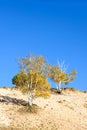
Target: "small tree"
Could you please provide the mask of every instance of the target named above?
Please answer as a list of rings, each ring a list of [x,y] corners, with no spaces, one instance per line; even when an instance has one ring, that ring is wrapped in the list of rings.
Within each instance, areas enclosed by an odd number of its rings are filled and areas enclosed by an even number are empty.
[[[25,73],[23,72],[21,72],[17,74],[13,77],[12,82],[14,84],[18,87],[18,86],[22,86],[22,87],[26,85],[27,81],[27,77]]]
[[[13,83],[20,86],[20,90],[24,91],[23,92],[28,94],[28,102],[29,106],[32,106],[33,100],[34,97],[37,96],[48,96],[50,93],[50,85],[47,80],[47,74],[46,69],[47,61],[41,56],[37,56],[37,57],[34,55],[29,55],[29,57],[25,57],[20,59],[19,62],[20,68],[20,72],[19,74],[18,74],[15,76],[14,77],[12,81],[13,81]],[[24,78],[24,80],[22,80],[25,84],[24,83],[22,88],[21,86],[21,82],[18,82],[20,78],[21,79],[24,76],[20,75],[21,72],[23,74],[27,75]]]
[[[69,73],[65,71],[65,66],[63,70],[63,65],[62,67],[58,65],[54,66],[50,66],[48,67],[49,69],[49,77],[57,84],[57,88],[58,92],[61,92],[60,87],[61,89],[61,84],[65,84],[65,85],[74,80],[75,79],[76,71],[77,70],[74,70]]]

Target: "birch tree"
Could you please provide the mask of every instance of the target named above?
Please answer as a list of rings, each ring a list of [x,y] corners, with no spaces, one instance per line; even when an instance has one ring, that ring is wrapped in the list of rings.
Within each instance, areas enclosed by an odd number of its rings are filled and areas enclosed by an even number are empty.
[[[19,88],[23,91],[23,92],[28,94],[28,102],[29,106],[32,106],[33,100],[35,96],[49,96],[50,92],[50,85],[47,80],[47,74],[46,69],[47,61],[41,56],[36,56],[32,54],[31,53],[28,57],[24,57],[19,60],[20,70],[21,73],[25,73],[26,75],[26,82],[24,86]]]
[[[64,64],[62,62],[62,66],[60,65],[50,66],[48,67],[49,73],[49,77],[56,83],[58,92],[61,92],[61,85],[64,84],[66,85],[67,84],[74,80],[76,76],[76,72],[77,74],[76,70],[72,70],[70,73],[66,72],[66,69]]]

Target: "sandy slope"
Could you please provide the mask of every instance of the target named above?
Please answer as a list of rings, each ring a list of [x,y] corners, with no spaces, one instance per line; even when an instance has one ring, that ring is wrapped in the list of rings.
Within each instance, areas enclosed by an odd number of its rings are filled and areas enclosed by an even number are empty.
[[[38,105],[40,108],[37,113],[28,113],[23,111],[19,111],[22,109],[22,106],[19,106],[11,103],[5,104],[7,103],[0,103],[0,126],[12,126],[16,128],[20,128],[20,130],[87,130],[87,93],[85,93],[77,91],[73,92],[69,91],[64,91],[62,95],[55,94],[51,94],[51,96],[50,97],[46,99],[42,98],[38,98],[34,100],[34,103]],[[27,95],[24,95],[20,92],[16,90],[6,89],[1,88],[0,91],[0,95],[8,96],[14,98],[22,99],[27,100]]]

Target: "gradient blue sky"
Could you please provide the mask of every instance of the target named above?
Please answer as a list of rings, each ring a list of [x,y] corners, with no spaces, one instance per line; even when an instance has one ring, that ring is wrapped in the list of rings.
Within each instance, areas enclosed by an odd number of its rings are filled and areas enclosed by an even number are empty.
[[[87,2],[85,1],[74,1],[76,0],[70,1],[66,0],[65,2],[62,0],[60,2],[57,0],[4,0],[0,0],[0,86],[12,86],[12,85],[11,81],[13,77],[19,70],[18,63],[17,65],[16,59],[19,58],[26,56],[30,53],[33,53],[37,55],[41,54],[42,55],[46,58],[48,59],[49,63],[53,64],[57,64],[57,60],[64,60],[66,64],[67,66],[68,64],[68,71],[70,71],[75,68],[78,72],[77,77],[71,84],[68,85],[71,87],[75,87],[81,90],[87,90],[87,60],[86,62],[87,54]]]

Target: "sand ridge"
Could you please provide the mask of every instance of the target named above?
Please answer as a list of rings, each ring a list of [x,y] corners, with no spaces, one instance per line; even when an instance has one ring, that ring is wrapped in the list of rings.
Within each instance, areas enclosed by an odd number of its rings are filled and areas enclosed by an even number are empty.
[[[16,127],[20,128],[20,130],[24,129],[29,130],[68,130],[87,130],[87,93],[82,92],[78,91],[63,91],[63,94],[61,95],[53,93],[51,94],[49,98],[44,98],[40,97],[35,99],[34,102],[34,104],[38,104],[36,105],[40,108],[37,113],[27,113],[19,111],[23,106],[15,105],[17,104],[7,103],[9,104],[4,103],[0,103],[0,126],[2,125],[7,126],[11,126],[11,125],[16,128]],[[20,91],[13,89],[7,88],[9,89],[0,88],[0,95],[7,96],[14,98],[23,99],[27,101],[27,95],[23,95]]]

